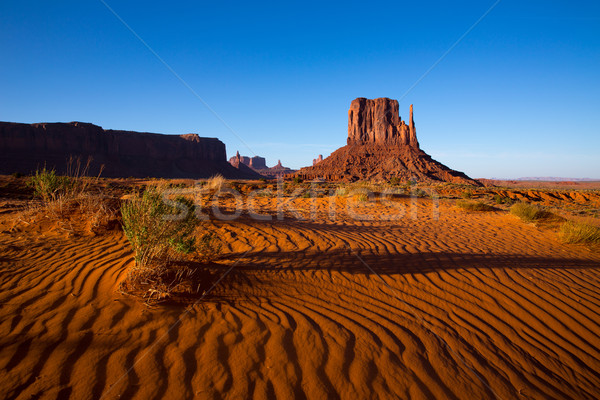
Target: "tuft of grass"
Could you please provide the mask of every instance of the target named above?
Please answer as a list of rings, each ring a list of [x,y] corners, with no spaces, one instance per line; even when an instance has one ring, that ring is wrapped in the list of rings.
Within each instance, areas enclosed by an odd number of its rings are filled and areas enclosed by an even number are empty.
[[[529,222],[536,221],[549,218],[553,214],[549,212],[536,205],[526,203],[522,202],[518,202],[511,206],[510,211],[512,214],[517,216],[523,220]]]
[[[360,193],[355,196],[355,199],[360,202],[365,202],[369,200],[367,193]]]
[[[600,227],[584,223],[579,222],[567,221],[560,226],[559,235],[562,240],[567,243],[600,243]]]
[[[92,178],[86,176],[91,162],[91,157],[83,168],[80,159],[71,157],[67,164],[67,176],[57,175],[54,169],[50,170],[45,167],[36,171],[34,175],[29,178],[28,185],[33,188],[35,198],[41,199],[41,203],[34,206],[29,212],[31,219],[36,220],[41,217],[53,220],[58,223],[61,228],[71,234],[78,234],[82,225],[86,225],[85,230],[95,234],[102,228],[109,228],[116,220],[118,206],[115,205],[110,197],[99,193],[92,193],[91,185],[98,182],[99,176]]]
[[[348,188],[345,186],[338,186],[335,190],[335,196],[338,197],[346,197],[348,194]]]
[[[462,209],[469,211],[476,211],[481,212],[494,211],[497,209],[496,208],[486,204],[482,202],[467,201],[461,200],[456,201],[456,206]]]
[[[214,176],[213,176],[209,179],[208,180],[204,186],[205,190],[216,193],[216,192],[220,192],[225,185],[226,181],[224,177],[222,175],[218,174]]]

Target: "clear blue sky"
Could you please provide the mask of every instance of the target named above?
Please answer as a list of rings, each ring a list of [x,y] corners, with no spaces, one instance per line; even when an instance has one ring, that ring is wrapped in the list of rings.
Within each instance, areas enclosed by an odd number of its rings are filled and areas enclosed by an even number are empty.
[[[0,120],[20,122],[87,121],[109,128],[166,133],[194,133],[223,140],[231,157],[237,149],[244,155],[262,155],[271,166],[281,159],[284,165],[296,168],[309,165],[319,152],[325,156],[345,144],[347,133],[347,109],[355,97],[387,97],[399,99],[495,1],[383,2],[198,2],[104,1],[247,143],[249,149],[98,0],[56,1],[1,1],[0,6]],[[502,0],[400,103],[401,117],[407,119],[409,105],[413,102],[418,136],[423,149],[438,160],[473,177],[565,176],[600,178],[600,1],[531,1]]]

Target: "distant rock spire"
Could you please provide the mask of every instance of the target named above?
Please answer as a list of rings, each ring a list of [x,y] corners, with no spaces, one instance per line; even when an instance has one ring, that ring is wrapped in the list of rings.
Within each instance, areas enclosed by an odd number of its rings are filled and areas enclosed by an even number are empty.
[[[411,103],[410,107],[409,126],[409,143],[410,145],[415,147],[419,147],[419,144],[416,135],[416,131],[414,122],[413,117],[413,106]]]

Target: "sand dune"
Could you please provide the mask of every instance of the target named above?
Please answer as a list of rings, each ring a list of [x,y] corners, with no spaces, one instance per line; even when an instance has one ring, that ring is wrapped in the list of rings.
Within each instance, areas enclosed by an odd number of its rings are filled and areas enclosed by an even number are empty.
[[[94,237],[67,238],[55,233],[42,234],[26,229],[0,233],[0,377],[1,397],[9,399],[50,398],[156,399],[163,398],[345,398],[461,398],[600,398],[600,256],[584,247],[560,244],[553,235],[501,212],[469,214],[442,203],[434,219],[431,200],[419,200],[416,220],[406,217],[393,221],[355,221],[339,209],[336,220],[327,219],[328,202],[320,199],[314,220],[297,221],[288,214],[284,220],[260,221],[244,218],[229,222],[212,222],[227,244],[221,266],[213,271],[216,277],[230,271],[206,298],[192,307],[170,304],[150,308],[115,291],[133,262],[128,244],[120,232]],[[393,212],[393,206],[375,208],[367,204],[360,211],[369,216]],[[273,211],[271,200],[261,199],[259,209]],[[308,200],[297,199],[298,207],[309,208]]]

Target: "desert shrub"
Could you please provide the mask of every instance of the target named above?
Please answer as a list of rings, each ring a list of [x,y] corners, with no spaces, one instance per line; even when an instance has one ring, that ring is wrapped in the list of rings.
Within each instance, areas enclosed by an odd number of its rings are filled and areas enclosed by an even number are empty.
[[[204,280],[202,268],[195,261],[209,262],[221,252],[221,242],[215,233],[202,231],[195,217],[193,201],[180,196],[174,200],[163,198],[164,191],[160,188],[151,187],[140,193],[135,193],[131,199],[122,204],[121,210],[124,232],[134,251],[135,267],[130,271],[126,280],[121,283],[121,291],[143,295],[147,302],[162,301],[177,293],[194,294],[199,292]]]
[[[493,207],[486,204],[482,202],[467,201],[461,200],[456,201],[456,206],[462,209],[469,211],[479,211],[483,212],[488,211],[493,211],[497,209]]]
[[[544,219],[553,215],[550,212],[546,211],[539,206],[522,202],[512,204],[510,211],[512,214],[517,216],[523,220],[529,222]]]
[[[152,268],[152,264],[159,259],[168,257],[171,251],[187,254],[195,250],[195,240],[192,235],[196,224],[195,216],[189,202],[179,199],[178,206],[167,205],[163,200],[162,191],[157,188],[148,188],[142,193],[134,193],[131,199],[122,204],[121,211],[124,232],[133,249],[137,268]]]
[[[299,184],[303,182],[303,179],[297,176],[292,179],[293,183],[298,184]]]
[[[510,204],[512,203],[512,199],[497,194],[495,195],[494,195],[493,199],[496,204]]]
[[[461,193],[461,197],[465,199],[471,199],[473,196],[473,192],[470,190],[466,190]]]
[[[17,179],[23,177],[24,175],[20,172],[15,172],[11,174],[12,177]]]
[[[42,170],[37,170],[35,174],[30,179],[29,186],[33,188],[34,196],[41,198],[45,202],[49,202],[56,199],[60,196],[68,193],[73,185],[72,181],[69,177],[56,175],[55,170],[47,170],[45,166]]]
[[[579,222],[567,221],[561,225],[559,235],[562,240],[567,243],[600,243],[600,227],[584,223]]]
[[[311,198],[311,191],[308,190],[306,191],[302,194],[302,198],[308,199],[306,198]]]

